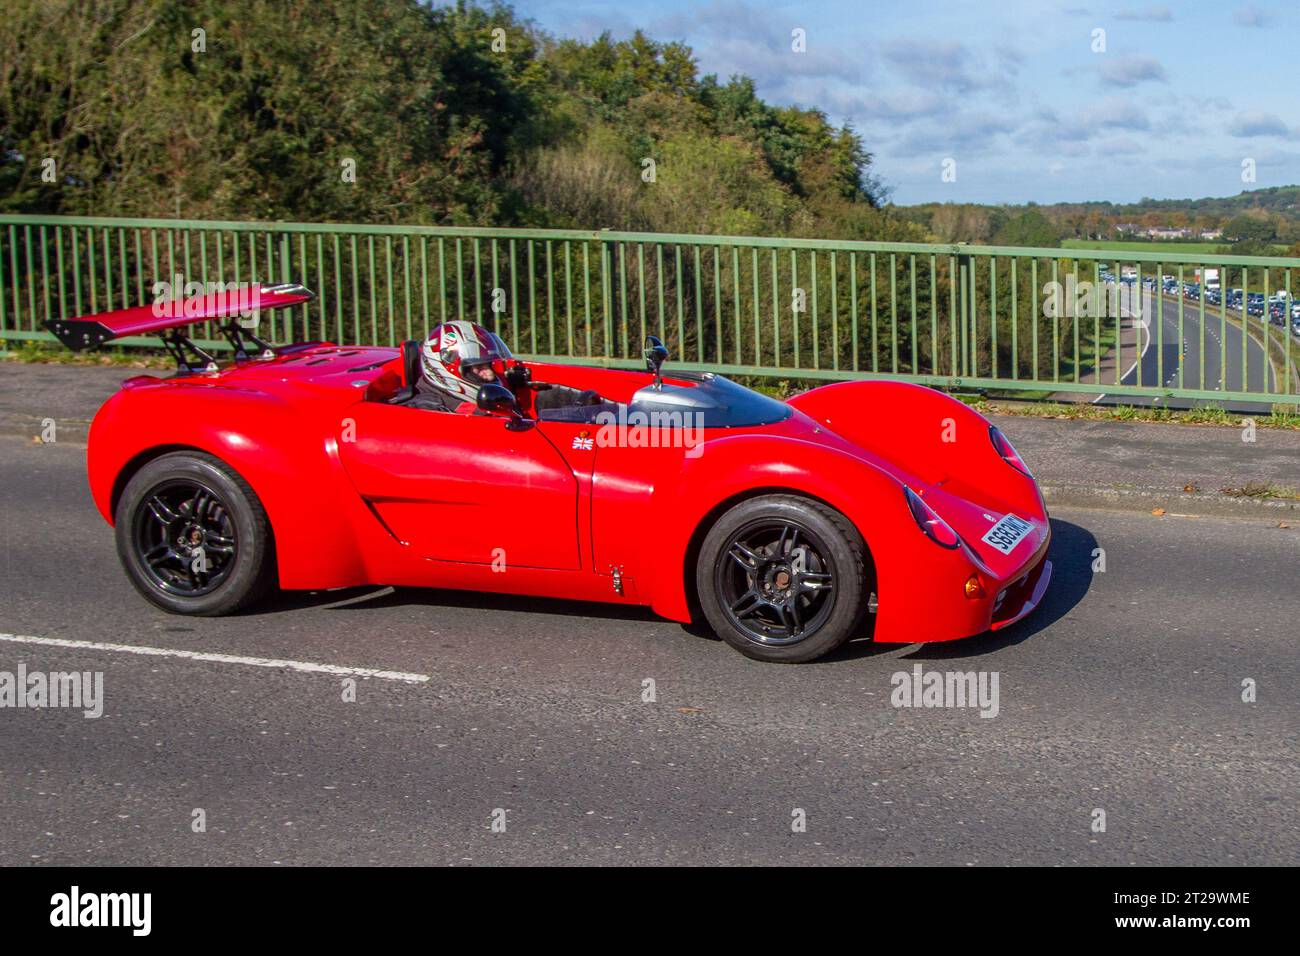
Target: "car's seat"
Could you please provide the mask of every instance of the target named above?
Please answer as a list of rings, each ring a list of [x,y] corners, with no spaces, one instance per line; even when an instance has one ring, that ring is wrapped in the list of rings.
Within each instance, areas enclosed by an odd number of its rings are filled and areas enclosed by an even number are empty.
[[[416,385],[421,374],[421,356],[422,344],[417,340],[407,340],[402,343],[401,350],[403,373],[403,385],[387,402],[391,404],[403,404],[409,401],[417,394]]]

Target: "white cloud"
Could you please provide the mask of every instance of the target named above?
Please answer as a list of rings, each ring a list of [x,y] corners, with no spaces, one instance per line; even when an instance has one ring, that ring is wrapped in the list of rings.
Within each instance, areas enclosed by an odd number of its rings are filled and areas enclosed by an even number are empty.
[[[1125,10],[1116,14],[1116,19],[1130,21],[1153,22],[1171,22],[1173,18],[1172,12],[1168,6],[1161,4],[1138,10]]]
[[[1163,65],[1152,57],[1127,54],[1107,54],[1102,59],[1099,69],[1103,84],[1119,87],[1132,87],[1148,81],[1165,81],[1167,77]]]
[[[830,91],[823,105],[828,112],[857,120],[868,119],[883,119],[897,121],[911,120],[934,116],[951,108],[951,101],[932,90],[908,88],[879,92],[865,92],[858,88],[848,90],[839,89]]]
[[[1233,18],[1235,23],[1240,26],[1248,28],[1263,28],[1271,24],[1275,18],[1272,12],[1261,8],[1252,3],[1234,11]]]
[[[1244,111],[1236,114],[1228,123],[1227,130],[1231,135],[1238,137],[1279,136],[1286,137],[1293,133],[1282,120],[1274,114],[1257,111]]]
[[[888,41],[883,48],[883,57],[898,73],[921,87],[937,87],[955,92],[964,93],[1006,85],[1009,77],[1018,66],[1014,58],[999,51],[999,67],[995,68],[975,55],[961,42],[907,37]]]

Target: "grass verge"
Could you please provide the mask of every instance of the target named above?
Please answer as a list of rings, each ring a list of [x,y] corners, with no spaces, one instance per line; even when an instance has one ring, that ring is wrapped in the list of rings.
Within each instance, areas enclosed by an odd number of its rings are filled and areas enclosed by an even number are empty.
[[[110,348],[94,352],[74,352],[59,344],[33,340],[23,340],[10,342],[0,339],[0,358],[6,361],[29,363],[92,366],[116,366],[126,368],[174,368],[174,361],[161,351],[119,348]]]
[[[1294,488],[1275,485],[1263,482],[1248,482],[1240,487],[1225,487],[1220,489],[1221,493],[1234,498],[1292,500],[1300,500],[1300,491]]]
[[[1185,410],[1154,406],[1098,406],[1087,402],[1073,403],[1030,403],[978,400],[969,403],[980,412],[1015,416],[1049,418],[1066,420],[1117,421],[1195,425],[1215,425],[1239,427],[1246,418],[1252,418],[1257,428],[1273,428],[1300,430],[1300,412],[1289,406],[1274,406],[1272,414],[1249,416],[1229,412],[1220,406],[1210,405]]]

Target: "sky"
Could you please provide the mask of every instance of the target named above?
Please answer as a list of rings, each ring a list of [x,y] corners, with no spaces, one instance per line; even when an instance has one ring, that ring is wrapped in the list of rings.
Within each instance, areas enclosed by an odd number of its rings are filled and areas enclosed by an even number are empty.
[[[648,3],[577,0],[514,0],[515,11],[554,35],[589,39],[605,31],[623,39],[639,28],[658,41],[682,40],[694,50],[701,74],[748,75],[768,103],[816,108],[859,131],[894,202],[905,205],[933,201],[1011,203],[1231,196],[1245,189],[1300,183],[1300,3],[1197,0],[1164,3],[1076,0],[860,0],[766,4],[749,0],[654,0]],[[806,50],[793,51],[795,29],[804,31]],[[1242,180],[1248,160],[1256,181]]]

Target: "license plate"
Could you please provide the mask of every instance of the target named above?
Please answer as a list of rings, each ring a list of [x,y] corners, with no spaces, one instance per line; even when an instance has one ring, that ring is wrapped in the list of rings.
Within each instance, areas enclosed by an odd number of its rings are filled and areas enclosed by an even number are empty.
[[[1007,514],[1002,518],[983,536],[982,541],[1005,555],[1009,555],[1018,543],[1031,531],[1033,526],[1028,522],[1012,514]]]

